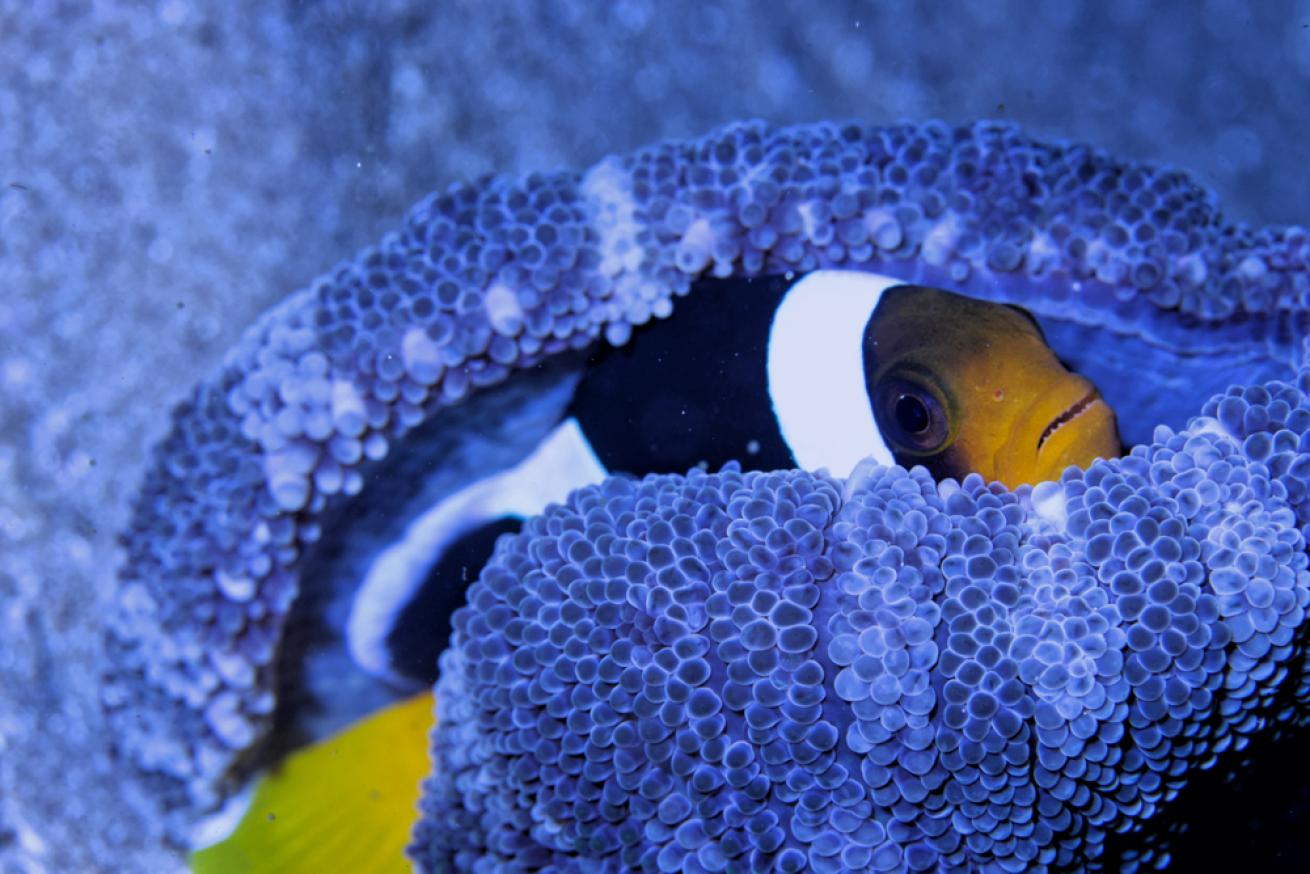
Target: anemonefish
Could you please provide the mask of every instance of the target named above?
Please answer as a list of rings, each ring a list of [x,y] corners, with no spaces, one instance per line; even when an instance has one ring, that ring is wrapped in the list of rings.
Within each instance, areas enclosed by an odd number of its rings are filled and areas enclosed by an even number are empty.
[[[976,473],[1011,487],[1057,479],[1065,468],[1119,455],[1121,449],[1115,416],[1091,381],[1066,369],[1047,345],[1037,321],[1021,308],[997,305],[934,289],[902,285],[885,291],[864,332],[864,369],[868,398],[881,435],[889,445],[897,462],[907,467],[922,464],[939,479]]]
[[[448,636],[449,617],[490,554],[495,538],[572,491],[615,473],[679,472],[698,465],[715,469],[734,459],[748,469],[799,467],[844,476],[867,456],[886,464],[923,465],[938,479],[976,473],[1011,487],[1058,478],[1064,468],[1121,453],[1115,416],[1091,382],[1061,365],[1034,318],[1023,310],[867,273],[820,271],[806,275],[705,283],[678,304],[678,318],[643,326],[624,347],[599,349],[591,357],[563,421],[518,465],[464,487],[413,521],[402,540],[379,554],[354,596],[344,635],[354,664],[397,689],[430,689]],[[258,780],[244,814],[226,836],[192,855],[196,872],[341,871],[338,854],[348,852],[338,834],[348,830],[352,872],[408,871],[403,849],[423,775],[434,703],[430,692],[418,692],[290,755],[278,770]]]

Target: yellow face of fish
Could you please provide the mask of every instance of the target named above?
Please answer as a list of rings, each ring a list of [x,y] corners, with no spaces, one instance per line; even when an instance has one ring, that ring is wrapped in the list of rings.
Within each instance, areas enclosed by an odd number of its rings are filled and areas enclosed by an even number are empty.
[[[1020,309],[919,286],[901,286],[885,291],[865,332],[865,382],[879,430],[900,465],[925,465],[937,478],[961,478],[973,471],[1011,487],[1057,479],[1069,465],[1086,466],[1094,459],[1119,456],[1121,449],[1115,415],[1089,380],[1066,369],[1051,351],[1034,320]]]

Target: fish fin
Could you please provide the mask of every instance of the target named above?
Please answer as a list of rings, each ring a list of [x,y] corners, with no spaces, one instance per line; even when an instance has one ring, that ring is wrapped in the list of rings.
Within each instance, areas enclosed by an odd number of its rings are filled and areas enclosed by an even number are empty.
[[[249,807],[232,833],[222,840],[192,853],[188,861],[194,874],[297,874],[301,872],[350,871],[359,874],[386,874],[413,870],[404,852],[418,811],[420,784],[429,771],[428,738],[434,724],[434,696],[430,690],[395,703],[356,722],[337,733],[289,755],[278,767],[258,780]]]

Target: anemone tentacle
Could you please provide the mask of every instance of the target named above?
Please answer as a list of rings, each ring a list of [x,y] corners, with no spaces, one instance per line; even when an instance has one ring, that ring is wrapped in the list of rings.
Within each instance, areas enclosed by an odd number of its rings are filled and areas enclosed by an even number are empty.
[[[302,561],[324,533],[325,513],[362,492],[370,470],[419,429],[450,420],[469,400],[601,339],[617,344],[650,318],[667,316],[697,278],[840,267],[870,270],[1023,305],[1057,322],[1136,337],[1195,356],[1239,363],[1229,374],[1248,384],[1297,373],[1310,317],[1310,248],[1303,228],[1234,226],[1224,220],[1213,197],[1183,173],[1121,160],[1088,146],[1036,142],[1011,125],[811,125],[783,128],[744,122],[693,141],[661,144],[580,172],[492,178],[432,195],[414,207],[401,229],[292,296],[251,327],[220,370],[174,411],[172,431],[158,448],[123,539],[126,557],[108,633],[105,702],[120,746],[178,811],[209,807],[232,790],[239,765],[267,734],[278,707],[275,664],[289,611],[303,592]],[[1304,495],[1303,450],[1274,433],[1264,463],[1287,495]],[[1247,404],[1275,422],[1284,405]],[[1233,419],[1234,402],[1217,405],[1217,421]]]
[[[1035,871],[1098,868],[1107,835],[1136,831],[1225,750],[1310,717],[1303,625],[1310,592],[1304,525],[1310,454],[1309,370],[1295,384],[1276,383],[1218,397],[1181,433],[1165,429],[1124,458],[1067,470],[1060,481],[1009,492],[976,476],[937,484],[924,470],[868,465],[844,482],[802,471],[648,476],[582,489],[503,542],[460,610],[437,690],[443,718],[433,737],[434,776],[428,782],[413,850],[425,870],[563,871],[578,858],[596,860],[600,870],[695,871]]]

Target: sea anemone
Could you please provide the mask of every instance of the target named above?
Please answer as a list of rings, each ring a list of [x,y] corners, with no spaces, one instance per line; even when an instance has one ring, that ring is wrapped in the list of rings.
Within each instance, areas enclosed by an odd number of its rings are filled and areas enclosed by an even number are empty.
[[[119,747],[154,784],[176,824],[222,801],[270,749],[316,720],[344,720],[387,694],[365,684],[348,697],[339,642],[303,629],[329,621],[358,578],[358,562],[435,498],[522,458],[558,419],[592,343],[621,344],[649,318],[670,316],[700,278],[807,271],[823,267],[864,270],[1023,306],[1037,316],[1057,353],[1101,386],[1133,451],[1014,494],[976,479],[936,484],[921,471],[863,467],[854,473],[721,471],[612,481],[578,492],[503,541],[457,617],[438,687],[437,762],[412,852],[428,869],[524,870],[590,859],[595,870],[875,870],[989,867],[1013,871],[1096,864],[1107,834],[1136,830],[1227,749],[1303,717],[1307,692],[1300,627],[1310,590],[1304,537],[1310,520],[1310,373],[1302,370],[1310,308],[1310,251],[1304,229],[1227,224],[1211,196],[1184,173],[1123,161],[1084,145],[1038,143],[1010,125],[809,125],[779,129],[748,122],[571,173],[488,179],[423,199],[396,232],[271,310],[178,410],[135,504],[109,637],[105,699]]]

